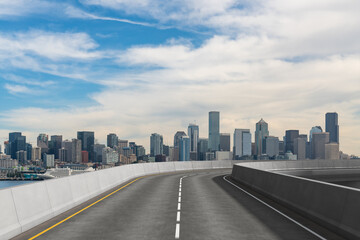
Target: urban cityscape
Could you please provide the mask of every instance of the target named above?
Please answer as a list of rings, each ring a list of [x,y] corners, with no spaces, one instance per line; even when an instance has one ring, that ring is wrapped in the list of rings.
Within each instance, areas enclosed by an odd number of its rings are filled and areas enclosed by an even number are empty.
[[[9,140],[4,142],[4,152],[0,156],[0,166],[3,179],[11,176],[20,177],[14,173],[22,169],[25,173],[29,173],[29,169],[34,172],[54,168],[73,170],[99,169],[128,164],[152,162],[187,161],[234,160],[294,160],[317,159],[327,159],[331,160],[357,158],[356,156],[346,154],[340,151],[338,115],[336,112],[325,113],[325,128],[316,125],[310,129],[308,135],[297,130],[285,130],[284,137],[271,136],[269,125],[263,118],[256,123],[256,130],[253,134],[248,128],[236,128],[233,133],[221,133],[220,111],[211,111],[208,116],[209,124],[208,138],[200,138],[199,126],[195,124],[189,124],[187,132],[178,130],[174,135],[174,144],[170,146],[163,144],[163,136],[159,133],[152,133],[150,137],[150,146],[149,155],[143,146],[129,140],[123,140],[115,133],[108,133],[106,144],[95,143],[95,131],[78,131],[76,138],[63,140],[62,135],[54,135],[49,137],[46,133],[40,133],[37,139],[37,145],[33,146],[26,141],[26,137],[20,132],[9,132]],[[233,147],[229,144],[233,138]]]

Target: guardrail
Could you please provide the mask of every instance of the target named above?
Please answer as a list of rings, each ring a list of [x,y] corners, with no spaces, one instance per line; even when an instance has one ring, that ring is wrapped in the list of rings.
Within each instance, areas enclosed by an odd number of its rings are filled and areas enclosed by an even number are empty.
[[[207,169],[226,168],[231,168],[235,161],[227,160],[222,161],[200,161],[178,162],[148,163],[127,165],[71,176],[28,184],[0,190],[0,210],[1,214],[0,221],[0,239],[8,239],[17,235],[56,216],[94,197],[131,179],[141,176],[161,173]]]
[[[307,160],[305,161],[291,161],[251,162],[235,164],[232,173],[232,178],[298,212],[303,215],[349,239],[360,239],[360,190],[343,186],[280,173],[271,170],[292,169],[336,168],[353,167],[360,168],[360,160]]]

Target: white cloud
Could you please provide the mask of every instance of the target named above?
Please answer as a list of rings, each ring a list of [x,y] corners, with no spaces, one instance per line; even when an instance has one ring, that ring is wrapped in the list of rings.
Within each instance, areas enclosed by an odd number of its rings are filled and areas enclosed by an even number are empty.
[[[18,16],[22,16],[26,15],[39,13],[43,13],[50,9],[50,8],[54,8],[57,4],[46,1],[40,0],[1,0],[0,3],[0,18],[4,18],[8,19],[9,17]]]
[[[34,94],[37,92],[31,89],[26,86],[22,85],[17,85],[5,84],[4,87],[10,93],[14,95],[23,94]]]

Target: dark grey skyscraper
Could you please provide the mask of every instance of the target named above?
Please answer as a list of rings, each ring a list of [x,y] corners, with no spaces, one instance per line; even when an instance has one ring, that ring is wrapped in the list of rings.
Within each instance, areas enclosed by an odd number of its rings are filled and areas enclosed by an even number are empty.
[[[208,139],[204,138],[200,138],[198,142],[198,160],[206,160],[206,154],[208,151]]]
[[[9,140],[10,152],[11,158],[16,159],[17,159],[17,154],[15,154],[19,151],[26,151],[26,137],[21,135],[23,134],[20,132],[12,132],[14,133],[9,133]]]
[[[54,135],[52,136],[51,137],[51,148],[49,145],[50,150],[49,152],[50,154],[54,154],[55,158],[55,159],[59,159],[59,149],[61,149],[62,143],[62,135]]]
[[[118,146],[118,137],[115,133],[111,133],[107,135],[107,147],[114,148],[116,146]]]
[[[299,137],[299,130],[286,130],[286,135],[285,133],[286,139],[285,148],[285,152],[292,151],[290,152],[294,153],[294,143],[295,139]]]
[[[223,151],[230,151],[230,133],[221,133],[220,136],[220,150]]]
[[[257,123],[256,124],[255,139],[256,155],[261,156],[261,154],[265,153],[264,148],[264,142],[265,136],[269,136],[268,125],[261,117],[261,120]]]
[[[338,114],[335,112],[331,113],[326,113],[326,132],[329,132],[329,142],[339,143],[339,131],[338,118]]]
[[[209,147],[210,151],[218,151],[220,146],[220,113],[217,111],[212,111],[210,112],[209,113],[209,137],[208,139],[209,143]]]
[[[150,137],[150,156],[154,157],[158,155],[162,155],[163,153],[163,136],[159,134],[155,133],[152,133]]]
[[[81,140],[81,150],[83,151],[87,151],[89,154],[89,161],[94,162],[95,160],[94,147],[94,143],[95,139],[94,136],[94,132],[88,131],[81,131],[77,132],[77,139],[80,140]]]

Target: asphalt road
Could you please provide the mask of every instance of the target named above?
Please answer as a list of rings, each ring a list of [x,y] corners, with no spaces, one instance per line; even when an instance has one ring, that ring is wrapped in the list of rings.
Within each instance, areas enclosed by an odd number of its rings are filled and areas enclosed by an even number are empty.
[[[179,238],[192,240],[201,239],[213,240],[230,239],[302,239],[320,239],[313,234],[232,185],[224,180],[223,177],[230,174],[231,170],[213,170],[152,176],[141,179],[128,186],[93,206],[46,232],[35,239],[119,239],[123,240],[130,239],[147,239],[166,240]],[[326,239],[341,239],[340,237],[265,198],[255,193],[255,195]],[[13,239],[28,239],[32,237],[90,204],[94,199],[26,232]]]

